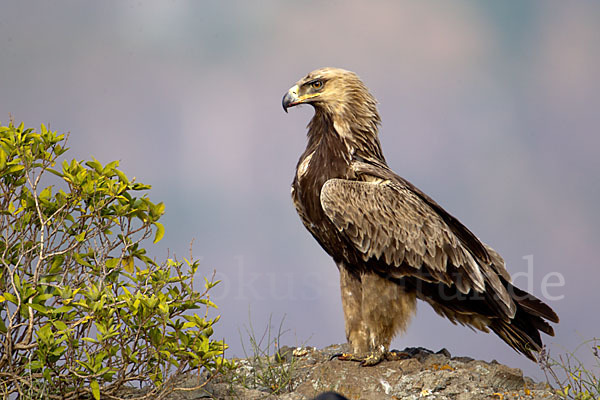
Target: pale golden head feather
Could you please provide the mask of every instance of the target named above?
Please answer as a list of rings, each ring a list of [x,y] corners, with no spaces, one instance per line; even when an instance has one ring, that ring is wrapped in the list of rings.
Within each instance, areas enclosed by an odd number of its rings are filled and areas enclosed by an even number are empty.
[[[320,127],[326,121],[331,121],[335,132],[347,142],[351,148],[357,148],[364,149],[374,157],[384,162],[378,138],[378,127],[381,120],[376,106],[377,102],[359,77],[353,72],[339,68],[325,67],[311,72],[295,84],[284,96],[282,102],[284,110],[300,104],[311,104],[315,109],[315,116],[309,125],[309,134],[322,134],[326,131]]]

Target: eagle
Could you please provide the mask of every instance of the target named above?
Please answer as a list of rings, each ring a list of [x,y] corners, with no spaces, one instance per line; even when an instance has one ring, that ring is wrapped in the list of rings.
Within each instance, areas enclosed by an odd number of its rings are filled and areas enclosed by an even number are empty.
[[[343,69],[327,67],[312,71],[289,89],[282,99],[283,110],[302,104],[314,106],[314,115],[308,124],[307,145],[298,162],[291,190],[294,205],[304,225],[321,246],[333,259],[339,270],[346,336],[352,352],[340,355],[339,359],[358,361],[364,366],[374,365],[386,359],[395,359],[401,354],[389,350],[392,339],[406,329],[415,312],[417,299],[425,301],[440,315],[452,321],[484,332],[492,331],[514,349],[535,362],[534,351],[539,352],[542,347],[540,332],[553,336],[553,328],[548,322],[558,323],[559,317],[550,307],[537,298],[513,285],[501,256],[431,198],[405,179],[394,173],[386,163],[378,136],[381,121],[374,97],[356,74]]]

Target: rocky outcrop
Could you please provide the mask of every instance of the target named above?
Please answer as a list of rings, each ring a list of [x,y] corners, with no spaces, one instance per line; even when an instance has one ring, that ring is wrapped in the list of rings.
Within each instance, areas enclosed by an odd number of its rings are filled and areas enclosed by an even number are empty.
[[[200,390],[172,393],[168,398],[172,400],[189,400],[210,398],[219,399],[267,399],[298,400],[311,399],[323,392],[332,391],[339,393],[350,399],[376,400],[451,399],[461,400],[496,399],[559,399],[546,384],[536,383],[523,375],[522,371],[494,362],[490,363],[465,357],[452,357],[446,349],[435,352],[421,348],[408,348],[403,351],[411,354],[410,358],[397,361],[385,361],[373,367],[361,367],[354,362],[331,359],[333,355],[346,351],[345,345],[334,345],[321,350],[310,348],[295,349],[284,347],[280,349],[278,355],[263,360],[253,359],[238,360],[239,368],[226,375],[214,377]],[[200,378],[186,378],[185,386],[197,386]],[[280,393],[273,394],[274,389]],[[277,373],[281,374],[278,381]]]

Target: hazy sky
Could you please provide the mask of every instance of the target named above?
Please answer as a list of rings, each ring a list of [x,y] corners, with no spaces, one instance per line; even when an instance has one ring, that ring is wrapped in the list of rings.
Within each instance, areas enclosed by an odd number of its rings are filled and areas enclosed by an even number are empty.
[[[102,1],[3,1],[0,7],[0,120],[5,123],[9,116],[34,128],[45,122],[53,129],[70,133],[68,158],[118,160],[127,175],[154,186],[149,197],[166,203],[166,237],[150,252],[159,259],[167,258],[167,250],[185,258],[194,238],[194,257],[202,259],[202,274],[216,273],[223,282],[213,293],[222,318],[215,333],[231,344],[231,354],[241,355],[240,335],[250,316],[257,331],[265,327],[270,315],[276,324],[285,316],[283,343],[322,346],[345,341],[337,269],[300,223],[288,194],[296,162],[305,145],[305,127],[312,115],[311,107],[293,109],[286,115],[281,108],[281,97],[294,82],[313,69],[324,66],[338,66],[358,72],[378,100],[383,122],[381,138],[387,160],[394,170],[424,190],[504,256],[516,284],[545,299],[562,318],[555,338],[544,338],[554,353],[572,349],[582,341],[600,335],[597,249],[600,242],[599,134],[600,116],[600,1],[585,1],[351,1]],[[393,347],[422,346],[435,350],[445,347],[453,354],[504,362],[541,378],[537,367],[511,350],[499,338],[452,325],[422,303],[408,332],[394,341]]]

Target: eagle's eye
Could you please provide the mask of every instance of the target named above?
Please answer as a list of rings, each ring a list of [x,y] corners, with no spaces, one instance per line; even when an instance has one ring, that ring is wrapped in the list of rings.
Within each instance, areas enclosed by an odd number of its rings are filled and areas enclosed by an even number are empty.
[[[322,88],[323,84],[324,83],[320,80],[315,80],[315,81],[311,83],[311,85],[313,88],[318,90],[318,89]]]

